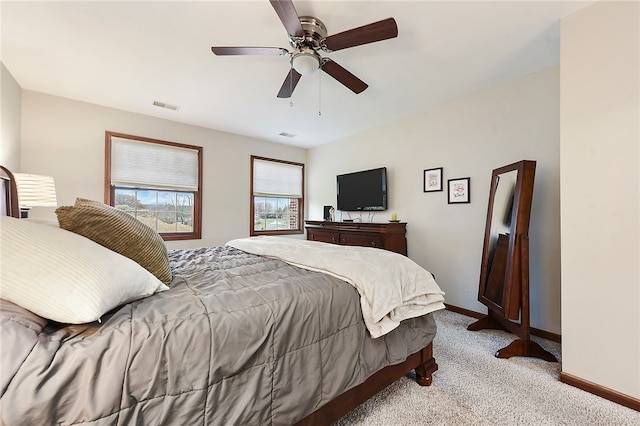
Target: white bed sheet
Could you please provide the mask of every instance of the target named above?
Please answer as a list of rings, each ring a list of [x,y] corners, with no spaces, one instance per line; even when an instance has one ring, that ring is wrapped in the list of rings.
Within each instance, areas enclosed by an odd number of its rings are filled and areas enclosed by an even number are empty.
[[[396,328],[402,320],[420,316],[444,308],[444,293],[439,287],[431,273],[407,257],[391,251],[367,247],[343,246],[313,241],[271,236],[260,236],[230,240],[227,245],[249,253],[282,260],[290,264],[306,269],[331,274],[353,285],[359,293],[365,323],[372,337],[377,338]]]

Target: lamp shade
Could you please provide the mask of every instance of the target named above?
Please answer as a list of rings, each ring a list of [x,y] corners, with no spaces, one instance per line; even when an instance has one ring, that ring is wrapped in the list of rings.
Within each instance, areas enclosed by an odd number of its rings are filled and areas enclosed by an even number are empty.
[[[56,207],[57,203],[54,179],[50,176],[20,173],[14,173],[18,196],[18,202],[20,206],[28,208],[33,207]]]

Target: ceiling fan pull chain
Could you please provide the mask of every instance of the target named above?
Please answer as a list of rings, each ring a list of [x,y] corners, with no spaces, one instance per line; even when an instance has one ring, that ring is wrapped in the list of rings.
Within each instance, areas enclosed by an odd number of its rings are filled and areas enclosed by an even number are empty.
[[[321,116],[321,86],[322,72],[318,73],[319,83],[319,94],[318,111],[318,115]]]

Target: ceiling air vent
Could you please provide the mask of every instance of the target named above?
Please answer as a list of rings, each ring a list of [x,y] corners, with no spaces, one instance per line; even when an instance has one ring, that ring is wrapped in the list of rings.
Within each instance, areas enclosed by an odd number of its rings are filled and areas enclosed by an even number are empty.
[[[179,110],[180,107],[175,105],[167,104],[162,102],[156,101],[154,101],[153,104],[155,106],[161,107],[167,109],[169,109],[175,111]]]

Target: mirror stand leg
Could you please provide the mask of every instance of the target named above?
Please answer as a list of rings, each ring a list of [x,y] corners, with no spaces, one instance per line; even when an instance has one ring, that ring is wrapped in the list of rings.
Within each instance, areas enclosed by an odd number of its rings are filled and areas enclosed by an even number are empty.
[[[557,358],[552,354],[544,349],[536,342],[529,340],[518,339],[513,341],[512,343],[496,352],[495,355],[498,358],[509,358],[513,356],[535,357],[550,362],[558,362]]]
[[[467,327],[467,330],[472,331],[476,331],[486,329],[504,330],[509,331],[505,327],[494,318],[489,311],[489,314],[481,318]]]

